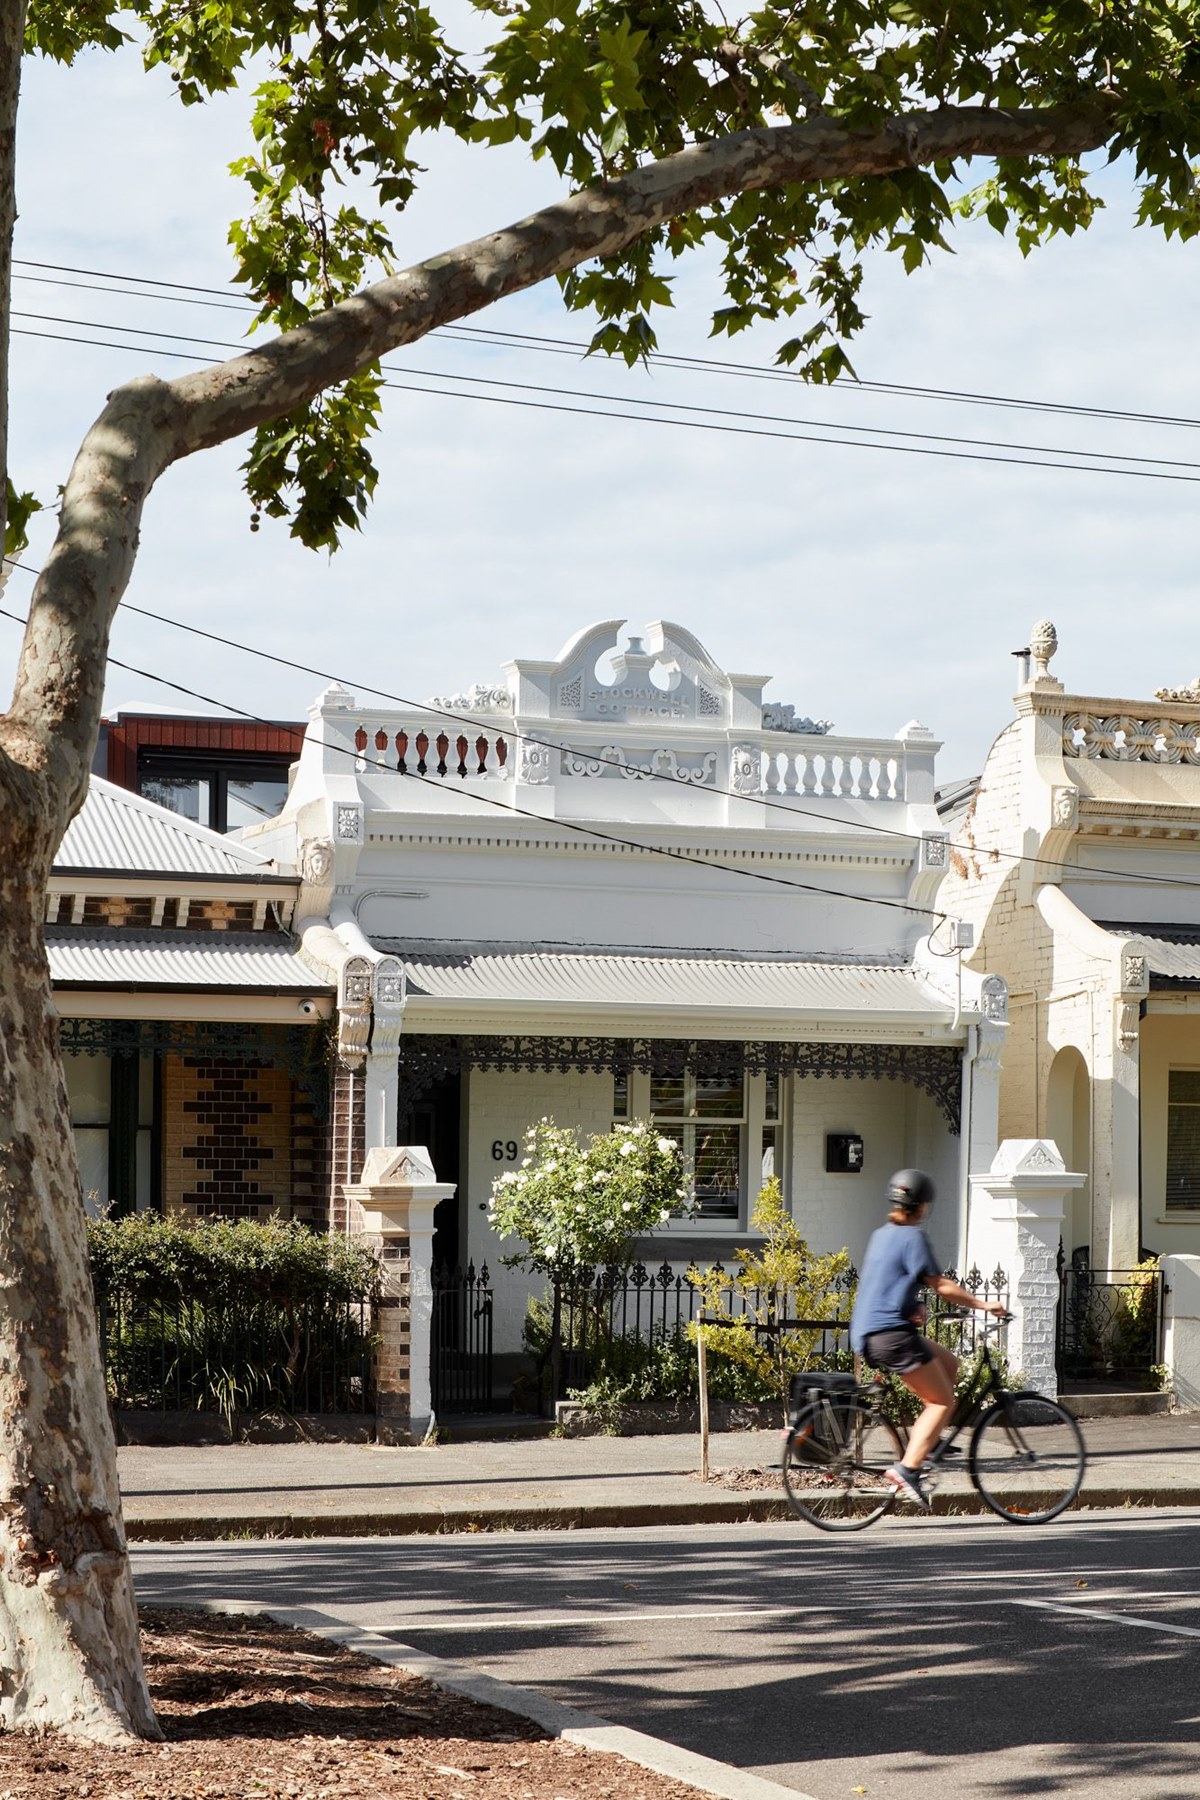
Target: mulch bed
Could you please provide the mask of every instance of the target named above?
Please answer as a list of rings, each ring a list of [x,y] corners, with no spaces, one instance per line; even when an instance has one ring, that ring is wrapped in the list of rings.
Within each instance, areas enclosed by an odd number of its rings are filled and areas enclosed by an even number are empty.
[[[727,1468],[709,1468],[708,1484],[739,1491],[783,1490],[782,1472],[777,1468],[765,1470],[755,1466],[736,1466]],[[692,1472],[692,1479],[701,1480],[698,1472]]]
[[[266,1619],[148,1608],[141,1611],[143,1648],[153,1698],[167,1741],[118,1751],[79,1743],[51,1734],[14,1733],[0,1738],[0,1800],[291,1800],[595,1800],[698,1800],[697,1791],[619,1758],[561,1743],[518,1716],[450,1694],[429,1682]]]

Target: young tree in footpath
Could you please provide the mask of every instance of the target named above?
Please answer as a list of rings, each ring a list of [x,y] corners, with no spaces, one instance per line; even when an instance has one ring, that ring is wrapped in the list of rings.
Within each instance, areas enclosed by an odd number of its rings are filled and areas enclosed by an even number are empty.
[[[846,370],[867,252],[882,246],[912,269],[942,247],[954,213],[1012,233],[1021,251],[1089,224],[1097,206],[1082,159],[1126,155],[1140,185],[1140,220],[1189,237],[1200,219],[1192,161],[1200,134],[1200,0],[970,0],[765,0],[740,19],[695,0],[472,0],[492,47],[468,58],[420,0],[0,0],[0,311],[6,348],[19,71],[23,51],[64,62],[133,37],[188,105],[252,79],[252,151],[235,169],[250,189],[249,213],[233,230],[236,269],[266,328],[243,356],[169,381],[150,376],[124,383],[107,398],[65,478],[55,541],[34,591],[10,709],[0,726],[0,1720],[117,1739],[157,1732],[142,1672],[85,1256],[82,1212],[42,940],[45,884],[58,841],[83,800],[99,720],[109,629],[135,560],[141,514],[158,479],[176,460],[245,434],[247,494],[307,546],[329,548],[362,518],[377,478],[368,443],[380,413],[380,356],[542,280],[558,279],[565,305],[598,319],[594,347],[633,361],[654,347],[654,314],[670,303],[673,262],[706,245],[720,254],[719,332],[800,316],[780,359],[820,382]],[[410,268],[398,268],[403,207],[419,180],[418,136],[436,130],[486,150],[517,139],[554,166],[564,186],[558,203]]]

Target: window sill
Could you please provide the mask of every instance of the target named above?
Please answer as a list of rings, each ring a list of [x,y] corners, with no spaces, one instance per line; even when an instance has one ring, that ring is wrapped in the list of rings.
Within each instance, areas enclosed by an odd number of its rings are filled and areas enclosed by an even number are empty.
[[[1189,1225],[1200,1226],[1200,1208],[1171,1212],[1156,1216],[1153,1222],[1166,1225]]]

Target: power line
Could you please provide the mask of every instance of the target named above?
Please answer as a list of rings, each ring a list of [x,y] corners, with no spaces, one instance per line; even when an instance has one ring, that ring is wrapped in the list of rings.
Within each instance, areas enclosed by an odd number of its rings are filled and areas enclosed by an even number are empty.
[[[711,418],[666,417],[657,412],[636,412],[487,393],[476,393],[387,379],[382,385],[392,390],[463,399],[524,409],[627,421],[780,441],[803,442],[972,462],[1195,484],[1200,482],[1200,474],[1174,473],[1173,469],[1200,469],[1200,463],[1171,463],[1169,468],[1139,468],[1047,460],[1047,457],[1108,456],[1104,453],[1046,448],[1043,456],[999,455],[980,450],[936,448],[929,444],[898,443],[837,437],[835,428],[820,426],[818,431],[778,430],[763,426],[718,423]],[[14,335],[197,362],[210,360],[195,354],[135,342],[121,343],[94,337],[83,338],[13,325]],[[528,392],[572,394],[577,391],[498,381],[488,377],[446,376],[436,372],[414,371],[426,380],[449,380],[521,388]],[[602,395],[594,397],[618,407],[663,407],[673,412],[716,412],[712,409],[640,398]],[[149,332],[172,341],[196,343],[246,354],[254,346],[181,334]],[[86,322],[60,321],[91,330],[113,329],[130,335],[138,328],[92,325]],[[926,436],[871,427],[848,427],[855,431],[880,431],[882,436]],[[962,445],[976,441],[947,438],[937,441]],[[14,313],[15,317],[52,318],[41,314]],[[729,414],[725,417],[759,418],[767,415]],[[1124,457],[1123,462],[1168,460]]]
[[[1200,471],[1199,461],[1072,449],[999,440],[984,440],[893,428],[838,423],[827,426],[824,421],[696,405],[692,403],[561,388],[480,375],[407,367],[399,369],[382,362],[380,367],[389,374],[402,373],[427,380],[486,385],[526,393],[558,395],[570,399],[599,400],[618,405],[684,413],[723,419],[748,419],[762,424],[804,426],[826,432],[837,430],[878,437],[898,437],[969,448],[1020,451],[1055,457],[1079,456],[1095,462],[1121,462]],[[10,317],[64,325],[91,331],[113,329],[130,336],[143,336],[242,352],[253,346],[179,333],[174,333],[14,309]]]
[[[376,686],[306,664],[124,601],[122,609],[200,638],[314,678],[370,693],[385,700],[475,731],[480,728],[480,720],[431,703],[415,701]],[[747,796],[714,786],[704,791],[723,798],[741,800],[793,817],[811,818],[819,822],[860,831],[914,846],[922,842],[921,835],[852,818],[831,821],[827,813],[788,802],[779,802],[764,794]],[[1062,860],[1008,851],[995,846],[948,841],[948,847],[960,854],[1062,871]],[[1083,872],[1110,876],[1118,880],[1196,889],[1200,882],[1179,878],[1091,865]],[[167,679],[108,658],[115,665],[205,702],[239,714],[241,710],[187,689]],[[517,743],[526,743],[556,752],[563,750],[561,742],[514,730],[508,735]],[[655,770],[648,770],[645,777],[678,787],[674,777]],[[37,577],[41,571],[14,559],[5,559],[9,565]],[[388,773],[399,772],[376,758],[368,758],[372,766]],[[261,724],[278,724],[247,713],[239,715]],[[505,811],[522,811],[491,800],[487,803],[504,806]],[[901,903],[871,900],[872,904],[896,905]],[[15,614],[2,614],[24,624]],[[823,889],[814,891],[837,894],[835,890]],[[522,815],[541,819],[541,815],[529,813]],[[937,914],[940,920],[949,915]],[[357,756],[359,752],[345,752]]]
[[[526,818],[546,828],[554,827],[642,854],[653,855],[705,869],[726,872],[740,878],[807,893],[826,899],[837,898],[945,922],[948,916],[934,908],[916,906],[908,902],[861,894],[731,865],[666,846],[650,844],[566,819],[547,820],[543,815],[502,800],[445,785],[437,791],[482,803],[507,815]],[[111,656],[106,657],[107,663],[208,705],[218,707],[250,722],[279,728],[277,721],[269,721],[253,713]],[[397,770],[360,751],[341,746],[329,745],[355,761],[389,774],[398,774]],[[0,615],[23,626],[28,620],[0,606]],[[303,743],[304,729],[283,726]]]
[[[1200,428],[1200,418],[996,394],[988,392],[939,388],[928,384],[894,383],[854,377],[836,385],[841,394],[867,393],[924,399],[950,403],[1192,429]],[[105,282],[136,282],[142,289],[159,288],[170,290],[164,293],[140,293],[137,297],[197,305],[210,302],[186,299],[188,295],[227,296],[229,290],[16,258],[13,267],[43,269],[94,277]],[[582,341],[460,325],[439,328],[431,335],[506,347],[523,347],[563,355],[586,356],[590,347]],[[794,384],[804,379],[784,369],[658,350],[648,353],[649,364]],[[256,313],[252,303],[221,298],[222,308]],[[110,286],[92,290],[100,292],[137,292]],[[84,283],[64,283],[73,286],[88,286]]]

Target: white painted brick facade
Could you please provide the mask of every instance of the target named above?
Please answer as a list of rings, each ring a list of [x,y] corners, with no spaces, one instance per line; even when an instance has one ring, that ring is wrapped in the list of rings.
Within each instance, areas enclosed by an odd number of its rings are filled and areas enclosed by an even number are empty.
[[[859,1264],[870,1233],[883,1221],[885,1181],[896,1168],[916,1165],[931,1172],[944,1199],[930,1220],[930,1234],[943,1263],[954,1257],[955,1222],[954,1199],[960,1145],[933,1102],[905,1082],[825,1078],[796,1079],[786,1085],[785,1162],[780,1172],[793,1214],[812,1247],[821,1253],[846,1248]],[[484,1209],[495,1177],[512,1164],[493,1158],[493,1144],[520,1143],[528,1126],[544,1116],[586,1134],[611,1127],[612,1078],[606,1075],[475,1072],[470,1075],[463,1185],[468,1255],[478,1268],[487,1262],[496,1293],[494,1320],[496,1346],[502,1353],[519,1349],[528,1297],[543,1292],[542,1280],[501,1266],[506,1247],[490,1229]],[[656,1235],[653,1262],[685,1266],[672,1252],[672,1241],[685,1231],[690,1245],[703,1236],[703,1260],[731,1263],[733,1251],[746,1232],[734,1226],[702,1234],[699,1227],[679,1225]],[[855,1132],[863,1135],[866,1161],[861,1174],[838,1174],[825,1171],[825,1137],[829,1132]]]

